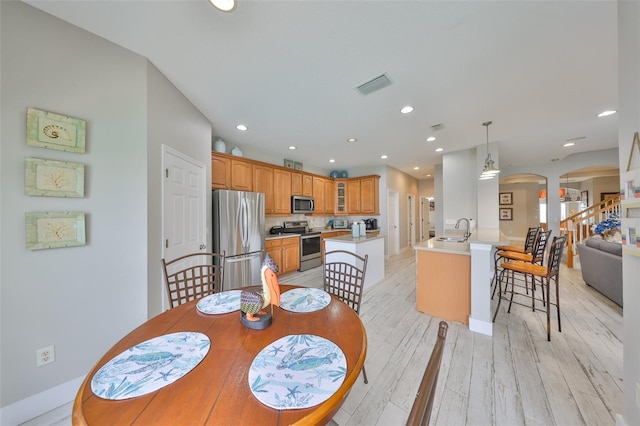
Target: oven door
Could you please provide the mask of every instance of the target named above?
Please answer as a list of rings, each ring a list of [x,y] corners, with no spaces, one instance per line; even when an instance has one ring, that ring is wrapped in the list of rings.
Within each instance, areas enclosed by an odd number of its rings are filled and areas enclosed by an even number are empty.
[[[316,235],[302,235],[301,238],[301,247],[300,245],[301,261],[303,261],[318,258],[320,258],[321,254],[321,238],[320,233]]]

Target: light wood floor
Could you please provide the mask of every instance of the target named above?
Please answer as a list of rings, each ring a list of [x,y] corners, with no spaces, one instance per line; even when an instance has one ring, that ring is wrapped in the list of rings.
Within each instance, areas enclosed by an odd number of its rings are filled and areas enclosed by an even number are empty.
[[[493,337],[472,333],[466,325],[450,322],[430,424],[451,425],[520,425],[529,424],[552,425],[614,425],[616,414],[622,414],[623,388],[622,354],[622,309],[584,284],[579,269],[570,270],[563,265],[561,271],[562,332],[558,334],[556,318],[553,312],[551,342],[546,341],[546,318],[543,312],[533,312],[525,307],[514,305],[510,314],[506,313],[504,302],[494,325]],[[370,384],[357,381],[334,421],[340,425],[404,425],[418,385],[434,344],[440,319],[415,311],[415,259],[412,252],[393,257],[386,262],[385,280],[364,293],[361,316],[368,333],[368,350],[366,366]],[[281,282],[320,288],[322,268],[315,269],[282,277]],[[70,425],[69,412],[72,406],[68,405],[59,408],[57,418],[42,416],[31,421],[29,425]]]

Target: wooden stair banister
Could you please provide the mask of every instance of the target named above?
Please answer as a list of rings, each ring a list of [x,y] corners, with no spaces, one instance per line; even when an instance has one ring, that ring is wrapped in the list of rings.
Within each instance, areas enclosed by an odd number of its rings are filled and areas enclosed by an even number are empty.
[[[603,200],[562,220],[560,224],[561,235],[567,234],[567,266],[573,269],[574,257],[577,253],[575,245],[581,243],[592,235],[592,226],[597,224],[607,219],[610,214],[615,213],[620,214],[620,195],[614,195]]]

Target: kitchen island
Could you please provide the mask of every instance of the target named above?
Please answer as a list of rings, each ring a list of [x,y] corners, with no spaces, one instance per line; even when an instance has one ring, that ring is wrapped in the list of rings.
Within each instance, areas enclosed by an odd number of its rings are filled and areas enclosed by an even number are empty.
[[[444,319],[468,324],[470,330],[492,336],[492,327],[490,303],[490,285],[493,265],[491,253],[494,246],[509,243],[504,235],[497,229],[476,229],[468,239],[462,242],[450,241],[441,241],[439,236],[414,246],[416,253],[416,308],[420,311]],[[459,237],[459,234],[444,234],[448,236]]]
[[[364,289],[370,288],[384,279],[384,237],[379,235],[368,235],[354,238],[350,235],[346,235],[337,237],[330,237],[325,239],[325,246],[326,252],[337,250],[344,250],[361,256],[368,255],[367,269],[365,274]],[[335,260],[330,258],[329,260]]]

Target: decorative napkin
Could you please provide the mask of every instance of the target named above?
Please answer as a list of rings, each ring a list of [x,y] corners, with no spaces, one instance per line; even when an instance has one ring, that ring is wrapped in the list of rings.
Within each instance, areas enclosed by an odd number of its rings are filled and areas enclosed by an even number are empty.
[[[331,341],[315,335],[289,335],[279,339],[266,347],[256,356],[252,363],[248,376],[249,385],[254,396],[263,404],[276,409],[294,409],[311,407],[319,404],[330,398],[343,383],[346,373],[346,358],[341,349]]]
[[[331,296],[326,292],[320,289],[314,288],[298,288],[287,291],[281,295],[280,306],[283,309],[294,312],[302,313],[311,312],[322,309],[328,305],[331,301]]]
[[[157,390],[174,382],[182,377],[198,365],[210,350],[210,340],[206,335],[196,332],[180,332],[160,336],[138,344],[126,350],[111,360],[98,370],[91,382],[91,388],[94,394],[105,399],[116,400],[126,399],[144,395]]]
[[[199,300],[196,306],[199,311],[206,314],[222,314],[232,312],[240,309],[240,298],[241,290],[233,290],[229,291],[225,291],[207,296]]]

